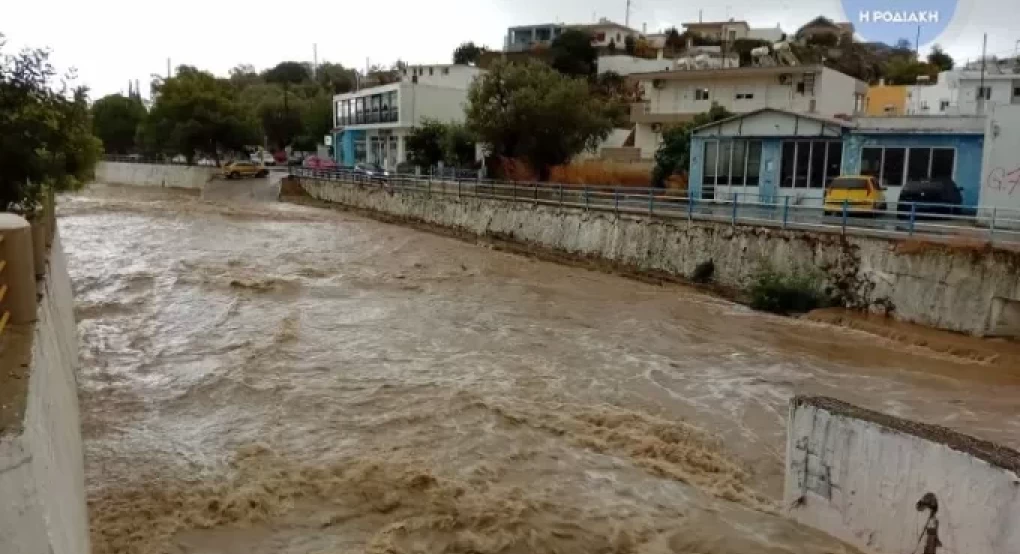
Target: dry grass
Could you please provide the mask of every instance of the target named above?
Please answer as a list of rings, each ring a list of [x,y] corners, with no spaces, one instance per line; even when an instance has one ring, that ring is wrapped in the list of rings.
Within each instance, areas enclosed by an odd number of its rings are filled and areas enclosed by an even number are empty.
[[[598,185],[618,187],[639,187],[646,188],[651,186],[651,172],[649,168],[641,164],[618,163],[599,161],[587,161],[566,165],[556,166],[552,168],[549,181],[566,184],[591,185]]]

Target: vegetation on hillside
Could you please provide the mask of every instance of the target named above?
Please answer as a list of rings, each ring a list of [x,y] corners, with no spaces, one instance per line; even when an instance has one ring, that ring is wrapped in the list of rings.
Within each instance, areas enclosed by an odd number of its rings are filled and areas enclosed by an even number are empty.
[[[655,164],[652,176],[652,184],[657,187],[663,187],[669,177],[677,173],[684,174],[688,173],[690,162],[690,144],[692,131],[698,127],[733,116],[732,113],[714,102],[709,111],[696,115],[692,121],[667,128],[663,133],[661,142],[655,154]]]

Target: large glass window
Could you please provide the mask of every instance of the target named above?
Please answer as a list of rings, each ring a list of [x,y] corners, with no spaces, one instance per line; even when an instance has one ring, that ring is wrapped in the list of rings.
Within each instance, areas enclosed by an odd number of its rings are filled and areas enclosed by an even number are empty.
[[[788,141],[783,143],[780,172],[780,186],[788,188],[822,188],[834,178],[839,176],[841,168],[842,145],[839,141],[825,140],[817,141]]]
[[[780,187],[793,187],[794,183],[794,165],[796,157],[796,143],[792,142],[784,142],[782,146],[780,180]]]
[[[762,141],[749,141],[747,148],[746,186],[758,186],[760,181],[760,170],[762,150]]]
[[[716,185],[718,150],[719,143],[715,141],[710,141],[705,143],[704,148],[704,158],[703,183],[707,185]]]
[[[738,139],[729,141],[709,141],[705,143],[703,162],[703,184],[707,186],[723,185],[738,186],[758,186],[759,178],[762,148],[762,142],[755,140],[744,140]]]
[[[907,175],[907,181],[913,181],[926,180],[930,177],[931,150],[926,148],[911,148],[909,152]]]
[[[882,148],[867,147],[862,149],[860,169],[860,174],[878,178],[881,174],[881,170],[883,150]]]
[[[828,151],[826,165],[825,185],[827,186],[832,180],[838,177],[842,174],[842,157],[843,147],[842,142],[834,142],[828,143]]]
[[[906,148],[886,148],[883,163],[883,169],[881,181],[882,185],[886,187],[893,186],[902,186],[905,174]]]
[[[952,148],[935,148],[932,150],[931,179],[953,178],[955,163],[956,150]]]

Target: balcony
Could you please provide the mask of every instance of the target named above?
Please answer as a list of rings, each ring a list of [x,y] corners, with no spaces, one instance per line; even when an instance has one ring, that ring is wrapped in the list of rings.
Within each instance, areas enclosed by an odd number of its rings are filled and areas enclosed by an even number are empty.
[[[652,113],[650,102],[636,102],[631,104],[630,117],[630,122],[635,123],[652,124],[656,123],[663,124],[672,124],[685,123],[691,121],[697,113]]]

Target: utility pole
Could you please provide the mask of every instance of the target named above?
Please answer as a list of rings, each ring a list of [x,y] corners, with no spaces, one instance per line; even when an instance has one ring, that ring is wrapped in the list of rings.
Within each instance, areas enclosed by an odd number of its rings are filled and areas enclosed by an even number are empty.
[[[977,105],[978,113],[980,115],[984,113],[986,95],[985,88],[985,83],[987,48],[987,40],[988,36],[985,32],[983,40],[983,45],[981,63],[981,71],[979,91],[979,101]]]
[[[317,75],[318,62],[317,49],[317,43],[313,43],[313,65],[312,72],[313,80]]]
[[[171,78],[171,58],[167,57],[167,79]]]
[[[919,44],[921,32],[921,27],[922,26],[918,25],[917,30],[917,32],[915,44],[915,56],[919,58],[920,57],[919,48]]]
[[[626,0],[625,24],[625,26],[629,28],[629,23],[632,1],[633,0]]]

